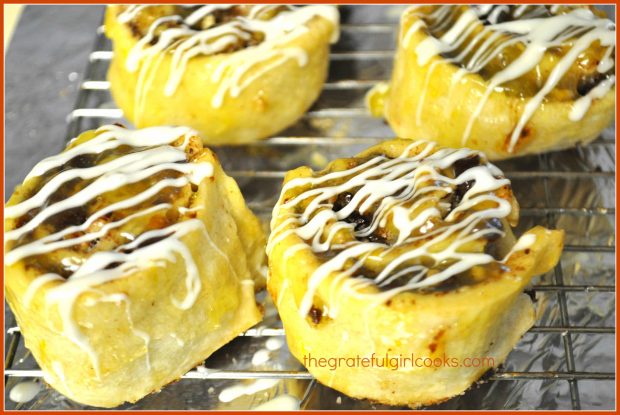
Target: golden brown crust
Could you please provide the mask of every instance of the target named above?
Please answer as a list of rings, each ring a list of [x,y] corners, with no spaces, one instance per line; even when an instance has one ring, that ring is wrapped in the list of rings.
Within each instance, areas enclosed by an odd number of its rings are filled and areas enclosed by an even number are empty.
[[[321,280],[313,295],[309,314],[305,315],[304,300],[310,289],[309,283],[316,280],[317,271],[339,251],[328,251],[327,256],[314,252],[310,242],[292,230],[298,229],[290,214],[295,212],[286,203],[311,189],[302,185],[306,180],[353,168],[371,155],[383,154],[393,158],[403,153],[412,143],[406,140],[392,140],[374,147],[360,154],[357,160],[346,159],[336,160],[323,172],[316,173],[307,168],[299,168],[288,173],[284,183],[285,189],[272,223],[272,234],[268,251],[270,274],[268,289],[282,318],[290,350],[320,382],[353,397],[369,399],[386,404],[416,407],[436,403],[462,393],[488,370],[501,364],[520,337],[534,324],[534,310],[531,299],[521,292],[533,277],[549,270],[557,263],[563,246],[563,232],[536,227],[528,231],[519,239],[519,243],[534,240],[526,249],[511,251],[515,244],[507,228],[501,239],[510,253],[505,262],[476,266],[468,270],[469,280],[464,278],[467,273],[459,274],[455,282],[424,289],[413,289],[386,296],[385,288],[366,286],[357,290],[347,284],[360,278],[358,271],[352,276],[340,271],[331,273]],[[342,359],[370,358],[373,354],[380,359],[387,354],[391,357],[452,358],[462,362],[467,358],[492,358],[492,365],[474,367],[405,367],[393,368],[340,365],[336,369],[310,364],[309,358]],[[463,252],[478,249],[475,243],[461,246]],[[389,265],[387,261],[379,265],[380,270]],[[299,183],[300,187],[289,187],[293,183]]]
[[[136,69],[128,69],[127,62],[138,41],[128,25],[118,22],[118,6],[108,6],[105,20],[106,35],[113,41],[114,55],[108,75],[114,100],[131,122],[139,127],[159,125],[188,125],[199,131],[206,144],[233,144],[250,142],[265,138],[282,130],[299,119],[317,98],[327,75],[330,41],[338,30],[337,24],[321,15],[312,16],[304,25],[309,29],[299,35],[270,46],[252,36],[249,43],[213,54],[192,56],[182,71],[182,76],[173,93],[166,93],[165,89],[172,75],[173,52],[157,53],[142,60]],[[227,90],[224,84],[232,84]]]
[[[103,278],[100,283],[90,283],[91,278],[102,278],[106,271],[81,277],[89,284],[89,289],[81,291],[77,278],[49,280],[33,291],[35,281],[55,269],[28,266],[27,260],[19,260],[5,267],[5,280],[7,301],[15,315],[26,344],[43,370],[45,381],[63,394],[80,403],[102,407],[113,407],[125,402],[133,402],[177,379],[240,333],[260,321],[261,312],[254,298],[254,289],[262,284],[262,269],[264,262],[264,236],[259,221],[248,209],[235,182],[225,174],[211,151],[191,144],[185,147],[191,163],[205,163],[213,166],[213,174],[203,179],[192,189],[193,185],[182,188],[181,193],[190,193],[189,199],[172,194],[172,206],[182,205],[174,224],[196,221],[202,225],[191,228],[177,239],[187,250],[188,257],[181,256],[182,249],[163,253],[158,260],[138,266],[119,278]],[[178,301],[188,294],[188,276],[190,261],[197,267],[200,283],[196,298],[189,304],[179,306]],[[7,206],[13,206],[26,199],[36,186],[36,180],[28,180],[14,193]],[[150,215],[145,221],[139,221],[123,231],[147,232],[149,224],[159,228],[161,215]],[[7,233],[16,229],[16,220],[8,218],[5,223]],[[83,253],[85,260],[106,251],[102,249]],[[122,194],[113,192],[105,197],[107,203],[112,203]],[[86,141],[96,137],[97,133],[85,133],[81,138]],[[69,315],[63,314],[67,303],[71,305]],[[56,259],[48,262],[58,264]]]
[[[475,28],[455,49],[434,55],[426,61],[430,49],[428,45],[455,26],[458,17],[472,10],[474,6],[423,6],[409,9],[402,16],[398,46],[391,81],[392,88],[384,83],[373,89],[367,97],[367,103],[373,115],[385,117],[399,137],[432,140],[449,147],[469,147],[483,151],[493,160],[568,148],[594,140],[613,120],[615,88],[613,58],[611,67],[602,68],[610,46],[596,39],[575,59],[555,86],[546,92],[544,99],[531,116],[524,118],[527,106],[550,79],[552,72],[577,44],[577,38],[568,40],[560,46],[549,48],[534,67],[520,76],[510,77],[495,88],[491,83],[491,79],[502,73],[524,53],[524,43],[510,43],[511,38],[507,35],[489,32],[483,21],[474,23]],[[493,40],[492,44],[508,44],[500,53],[490,54],[491,58],[483,67],[465,71],[461,62],[468,62],[482,47],[484,39]],[[457,12],[451,15],[453,20],[437,29],[428,29],[428,16],[441,7],[453,7]],[[574,112],[578,100],[591,93],[593,87],[605,83],[608,90],[601,96],[594,96],[584,115],[578,117]],[[554,15],[562,15],[575,9],[570,7],[558,9]],[[477,34],[476,47],[468,49]],[[517,73],[513,66],[510,73]],[[493,91],[486,97],[490,87]]]

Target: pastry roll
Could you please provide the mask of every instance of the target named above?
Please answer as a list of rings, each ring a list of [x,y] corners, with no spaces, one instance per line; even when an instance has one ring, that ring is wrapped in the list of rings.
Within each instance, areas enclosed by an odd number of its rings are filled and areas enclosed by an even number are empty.
[[[592,141],[612,122],[615,112],[615,25],[594,7],[522,5],[518,6],[498,5],[450,6],[412,6],[402,16],[396,57],[390,84],[380,84],[367,95],[367,104],[375,115],[384,116],[399,137],[432,140],[449,147],[471,147],[485,152],[490,159],[500,159],[567,148]]]
[[[5,295],[20,327],[26,345],[42,369],[45,381],[63,394],[80,403],[101,407],[113,407],[125,402],[133,402],[175,380],[262,318],[253,293],[263,282],[265,238],[257,218],[249,211],[234,180],[226,176],[212,151],[202,147],[201,140],[188,128],[158,127],[132,131],[114,124],[81,134],[62,153],[39,162],[12,195],[5,210]]]
[[[114,55],[108,75],[114,100],[123,111],[126,118],[139,127],[162,125],[187,125],[197,130],[207,144],[234,144],[250,142],[270,136],[292,124],[303,115],[319,95],[327,75],[329,59],[329,44],[338,38],[338,11],[334,6],[318,5],[299,7],[282,5],[110,5],[106,13],[104,30],[113,43]]]
[[[417,406],[433,404],[462,393],[486,371],[501,364],[522,335],[534,324],[534,308],[530,297],[522,292],[533,276],[549,271],[558,262],[563,244],[563,232],[535,227],[516,240],[510,229],[518,223],[519,210],[508,179],[477,150],[443,148],[433,143],[398,139],[372,147],[353,158],[335,160],[324,170],[316,173],[304,166],[288,173],[274,211],[268,245],[269,278],[267,286],[282,318],[290,350],[320,382],[355,398],[366,398],[386,404]]]

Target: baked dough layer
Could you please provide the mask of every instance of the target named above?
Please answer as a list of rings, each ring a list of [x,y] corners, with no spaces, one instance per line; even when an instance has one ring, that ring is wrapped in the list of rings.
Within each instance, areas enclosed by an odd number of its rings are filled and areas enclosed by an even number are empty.
[[[5,246],[5,287],[7,300],[15,315],[26,344],[43,371],[45,381],[64,395],[80,403],[101,407],[114,407],[125,402],[133,402],[179,378],[237,335],[261,320],[261,311],[254,298],[255,289],[263,285],[264,249],[265,237],[258,220],[248,209],[234,180],[225,175],[213,152],[202,147],[201,141],[190,129],[162,127],[131,131],[115,126],[108,126],[83,134],[71,143],[65,152],[41,162],[8,201],[5,237],[12,234]],[[99,194],[76,209],[63,210],[43,221],[34,232],[14,233],[41,214],[67,203],[90,183],[84,176],[100,166],[113,175],[111,191]],[[67,246],[45,247],[34,256],[38,242],[94,216],[113,204],[131,201],[82,231],[55,238],[55,242],[85,237],[89,240]],[[78,172],[81,167],[82,179],[66,182],[48,197],[42,209],[36,207],[23,216],[16,210],[57,178]],[[133,155],[139,156],[116,170],[109,164]],[[111,223],[116,225],[97,238],[87,238]],[[150,189],[156,190],[152,196],[137,203],[137,197]],[[130,182],[148,169],[155,170],[143,180]],[[57,159],[87,147],[63,161]],[[147,159],[150,166],[136,167]],[[175,163],[165,159],[171,155],[176,158]],[[115,255],[113,262],[106,262],[110,255]],[[101,181],[94,190],[103,189]]]
[[[558,262],[563,244],[563,232],[535,226],[515,242],[510,229],[518,219],[518,206],[501,172],[487,163],[484,155],[467,149],[455,150],[437,148],[434,144],[399,139],[377,145],[350,159],[336,159],[324,171],[314,172],[306,166],[290,171],[285,178],[283,192],[274,212],[268,249],[269,269],[268,289],[282,318],[290,350],[321,383],[356,398],[365,398],[386,404],[415,407],[437,403],[464,392],[490,368],[489,363],[472,367],[456,367],[443,364],[436,367],[413,367],[413,362],[396,367],[377,364],[346,363],[361,358],[405,357],[451,359],[464,363],[466,358],[492,358],[491,367],[501,364],[522,335],[533,325],[535,316],[533,302],[523,291],[533,277],[548,271]],[[426,284],[452,265],[464,267],[431,284]],[[386,275],[381,274],[411,252],[411,257]],[[316,362],[321,359],[341,362],[336,368]],[[407,184],[415,186],[415,195],[404,189]],[[427,273],[416,282],[416,272]],[[409,212],[408,220],[403,217],[403,209]],[[475,214],[481,219],[471,221]],[[374,197],[374,203],[364,203]]]
[[[195,47],[181,70],[180,62],[174,63],[174,48],[160,51],[153,47],[132,68],[128,61],[141,47],[136,45],[144,38],[133,33],[130,25],[118,20],[126,6],[113,5],[108,7],[105,19],[105,32],[113,41],[114,55],[108,75],[114,100],[123,111],[125,117],[138,127],[165,125],[187,125],[197,130],[207,144],[238,144],[255,141],[272,135],[292,124],[304,114],[319,95],[327,74],[329,59],[329,43],[336,39],[338,30],[338,13],[334,7],[314,5],[282,12],[273,19],[273,27],[284,28],[286,23],[293,26],[276,38],[229,52],[219,50],[207,55]],[[180,76],[178,83],[167,93],[166,89],[171,78]],[[237,36],[237,29],[232,29],[225,36]],[[149,7],[139,12],[149,15]],[[213,29],[221,38],[220,27]],[[206,35],[208,31],[198,32],[198,36]],[[270,7],[263,5],[251,7]]]
[[[613,120],[615,112],[615,79],[614,75],[615,31],[606,27],[608,21],[582,8],[561,7],[552,13],[544,6],[528,6],[545,10],[541,16],[509,16],[507,21],[490,22],[480,15],[486,6],[413,6],[402,15],[397,50],[390,84],[381,84],[368,93],[367,104],[374,115],[384,117],[399,137],[432,140],[449,147],[468,147],[484,151],[490,159],[501,159],[568,148],[594,140]],[[559,42],[538,40],[536,33],[568,33],[570,26],[569,14],[582,28],[579,36],[566,38]],[[505,33],[498,37],[500,29],[510,32],[520,24],[537,21],[529,34],[519,37]],[[562,58],[581,50],[581,41],[587,41],[585,51],[577,57],[573,56],[570,67],[562,68]],[[554,83],[554,73],[559,76],[558,84],[541,95],[542,101],[537,103],[536,95]],[[519,6],[494,6],[495,12]],[[541,57],[534,51],[538,46],[546,49]],[[535,111],[531,116],[526,115],[529,103]]]

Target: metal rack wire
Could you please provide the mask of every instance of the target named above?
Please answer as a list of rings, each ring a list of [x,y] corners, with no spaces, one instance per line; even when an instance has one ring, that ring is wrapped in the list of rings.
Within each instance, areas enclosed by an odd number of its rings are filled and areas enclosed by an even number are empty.
[[[251,146],[243,146],[254,151],[277,151],[281,148],[292,149],[309,159],[311,149],[324,148],[327,154],[346,152],[353,154],[352,148],[363,148],[391,135],[383,122],[371,118],[363,107],[363,94],[378,81],[386,79],[393,55],[393,42],[397,29],[397,12],[391,12],[373,22],[351,16],[349,21],[344,17],[342,28],[343,41],[336,45],[331,55],[332,65],[342,72],[334,74],[333,68],[320,101],[299,121],[303,127],[289,129],[279,136]],[[493,381],[536,380],[568,382],[571,409],[581,409],[580,381],[614,382],[616,374],[610,371],[588,370],[577,364],[579,357],[575,350],[575,336],[615,336],[615,326],[609,325],[572,324],[570,295],[615,294],[614,280],[593,284],[567,282],[561,262],[551,274],[532,287],[533,293],[551,298],[550,305],[559,317],[553,325],[537,325],[529,331],[534,334],[556,334],[561,336],[564,362],[555,370],[497,370],[487,379]],[[614,134],[608,134],[590,145],[609,159],[614,168],[598,170],[587,167],[588,162],[577,161],[578,168],[569,168],[560,161],[560,156],[546,154],[529,158],[525,161],[508,162],[501,166],[514,183],[542,183],[543,200],[525,204],[522,210],[522,217],[553,228],[562,220],[575,221],[586,220],[588,224],[612,221],[615,214],[615,205],[604,206],[586,199],[587,203],[558,205],[554,190],[559,181],[575,181],[579,187],[600,180],[613,186],[615,174]],[[122,121],[122,111],[112,106],[105,74],[112,55],[109,43],[100,27],[97,32],[95,44],[82,80],[75,108],[68,116],[67,138],[72,138],[82,131],[105,123]],[[267,378],[312,380],[312,376],[302,368],[297,370],[227,370],[202,368],[188,373],[182,379],[256,379]],[[216,150],[229,174],[239,181],[242,189],[268,181],[275,190],[287,169],[268,166],[264,168],[241,168],[233,162],[228,167],[226,153],[232,151],[245,151],[222,148]],[[43,376],[40,370],[15,368],[15,358],[22,339],[17,326],[7,328],[7,353],[5,359],[5,384],[8,378],[35,378]],[[564,255],[612,255],[615,251],[615,231],[610,224],[610,231],[608,241],[591,243],[585,240],[568,241]],[[331,130],[307,128],[326,120],[331,126],[345,119],[363,123],[372,123],[374,136],[348,131],[344,134],[336,128]],[[359,36],[384,37],[383,43],[392,46],[383,50],[354,50],[346,45]],[[268,219],[273,201],[268,198],[255,198],[246,194],[250,207],[264,219]],[[285,336],[281,327],[263,327],[249,330],[242,335],[249,337]],[[337,106],[324,96],[331,92],[355,98],[341,106]],[[358,67],[365,68],[380,67],[379,71],[354,69]],[[579,160],[582,154],[578,151],[570,156]],[[310,134],[298,134],[304,127]],[[345,69],[346,65],[337,65],[346,62],[352,70]],[[358,75],[364,73],[363,80]]]

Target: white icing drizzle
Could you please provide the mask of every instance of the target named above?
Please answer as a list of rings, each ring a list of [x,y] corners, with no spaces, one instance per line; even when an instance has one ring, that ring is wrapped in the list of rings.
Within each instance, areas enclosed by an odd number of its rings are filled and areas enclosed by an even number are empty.
[[[337,40],[339,15],[335,6],[317,5],[298,7],[292,7],[277,14],[269,20],[260,19],[261,13],[275,9],[276,5],[252,5],[247,16],[235,18],[225,23],[202,30],[197,30],[191,27],[208,15],[219,9],[228,9],[234,5],[221,4],[202,6],[184,19],[177,15],[166,16],[156,19],[130,52],[125,63],[127,70],[134,72],[140,70],[136,96],[136,118],[140,117],[144,109],[146,92],[151,86],[152,81],[165,53],[171,53],[170,73],[164,88],[165,96],[174,96],[182,79],[188,63],[194,57],[212,55],[220,53],[241,40],[246,41],[251,38],[251,33],[261,32],[264,38],[258,45],[247,47],[229,55],[218,64],[214,72],[213,81],[219,84],[212,101],[212,106],[219,109],[226,96],[236,97],[255,80],[276,67],[291,59],[295,60],[299,66],[305,66],[308,59],[306,52],[302,48],[287,46],[290,42],[308,31],[307,23],[315,17],[319,16],[331,22],[334,28],[332,43]],[[149,6],[130,6],[117,16],[120,23],[128,23]],[[171,22],[178,23],[177,27],[167,28],[161,26]],[[151,45],[157,32],[158,34],[155,44]]]
[[[118,18],[119,22],[123,23],[127,23],[132,20],[144,9],[150,6],[148,5],[128,5],[124,11],[123,9],[123,12],[119,14]]]
[[[255,352],[251,360],[252,365],[257,366],[263,365],[263,364],[267,363],[270,359],[270,351],[266,349],[259,349],[259,350]]]
[[[265,345],[266,349],[270,351],[274,351],[278,350],[283,347],[284,343],[284,339],[277,337],[270,337],[265,343]]]
[[[6,263],[10,265],[20,260],[30,256],[42,254],[58,249],[65,248],[98,239],[104,236],[111,230],[121,226],[136,218],[170,207],[170,204],[158,204],[158,205],[130,215],[120,220],[107,223],[97,231],[86,233],[79,237],[65,239],[65,236],[78,232],[85,232],[96,220],[103,216],[100,210],[93,215],[83,224],[66,228],[61,231],[55,233],[34,241],[26,245],[19,246],[6,254],[5,259]],[[150,191],[146,195],[151,196],[156,192]],[[160,186],[157,186],[153,188],[160,191]],[[145,197],[141,197],[138,200],[148,199]],[[171,183],[167,180],[164,184]],[[106,212],[111,209],[105,209]]]
[[[591,90],[584,96],[575,101],[575,102],[569,116],[572,121],[578,121],[582,119],[591,105],[593,100],[603,98],[615,84],[615,76],[611,75],[608,79],[604,80]]]
[[[33,400],[38,393],[41,389],[41,384],[37,382],[31,381],[23,381],[12,387],[9,393],[9,399],[17,403],[23,403]]]
[[[276,337],[270,337],[265,343],[265,347],[256,351],[251,359],[252,365],[257,366],[263,365],[269,361],[271,352],[273,352],[279,349],[284,345],[284,341],[280,338]]]
[[[248,383],[244,383],[225,388],[220,393],[218,397],[221,402],[227,403],[245,395],[251,395],[272,388],[280,382],[276,379],[259,379]]]
[[[477,73],[493,59],[515,44],[521,44],[525,47],[518,57],[490,78],[484,94],[470,116],[462,138],[462,146],[466,145],[475,124],[493,92],[502,90],[502,85],[517,79],[535,69],[549,49],[568,46],[568,51],[558,61],[536,94],[528,99],[508,142],[507,151],[512,153],[527,123],[544,102],[549,93],[555,88],[583,52],[596,42],[606,48],[605,54],[597,68],[598,73],[605,74],[615,66],[611,56],[615,49],[615,24],[608,19],[600,18],[586,8],[576,8],[557,15],[558,7],[550,8],[551,16],[545,16],[546,10],[543,6],[520,5],[513,10],[514,21],[499,22],[500,15],[509,11],[507,6],[494,6],[484,5],[470,7],[458,16],[450,28],[439,38],[429,35],[414,48],[419,66],[430,65],[420,96],[416,114],[416,121],[419,126],[422,121],[422,110],[433,70],[437,65],[459,63],[462,67],[451,82],[454,86],[464,75]],[[410,10],[420,17],[406,32],[401,34],[405,47],[409,46],[413,34],[427,27],[433,30],[445,30],[454,19],[458,9],[455,5],[438,6],[433,12],[424,15],[418,12],[419,6],[413,6]],[[595,99],[602,98],[615,84],[615,77],[610,76],[603,80],[589,93],[576,101],[568,119],[572,121],[580,121]],[[457,55],[449,58],[432,60],[434,56],[459,50],[462,49]],[[488,24],[482,26],[480,20],[484,15]],[[472,36],[475,29],[480,31]]]
[[[179,337],[176,333],[170,333],[169,335],[175,340],[180,347],[184,346],[185,345],[185,341]]]
[[[195,212],[197,212],[204,209],[204,207],[200,206],[196,206],[198,207],[191,208],[179,207],[177,208],[179,212],[179,213],[184,214]]]
[[[278,294],[276,301],[276,306],[279,308],[281,305],[282,301],[285,297],[286,292],[289,287],[289,283],[288,279],[285,279],[282,284],[280,288],[280,292]],[[289,258],[285,258],[283,262],[287,263]],[[299,244],[298,246],[302,246],[303,248],[303,244]]]
[[[5,233],[5,243],[16,240],[43,223],[51,216],[85,204],[106,192],[118,189],[126,184],[139,182],[163,171],[175,171],[181,173],[181,177],[161,179],[147,189],[101,208],[79,225],[71,226],[16,247],[5,253],[5,264],[10,265],[29,257],[48,253],[103,237],[111,230],[145,215],[171,208],[172,204],[162,203],[142,209],[119,220],[109,222],[94,231],[88,228],[106,214],[137,206],[153,197],[166,187],[181,187],[192,183],[198,186],[204,178],[213,176],[213,164],[206,162],[187,162],[186,148],[194,131],[180,127],[156,127],[133,131],[113,125],[100,127],[96,137],[37,164],[28,177],[42,176],[52,169],[61,167],[75,157],[87,154],[97,154],[122,146],[132,146],[135,151],[122,154],[108,162],[85,168],[70,168],[58,173],[26,200],[5,209],[6,218],[17,218],[36,208],[43,208],[22,226]],[[62,280],[63,282],[48,290],[45,300],[51,305],[56,305],[62,320],[62,333],[89,355],[95,372],[99,376],[99,357],[73,317],[73,307],[79,296],[85,293],[98,294],[85,302],[86,306],[102,302],[124,303],[127,320],[131,331],[144,342],[146,351],[146,366],[150,369],[148,350],[150,336],[133,325],[129,299],[124,293],[106,294],[95,288],[101,284],[121,278],[139,270],[154,266],[164,266],[166,262],[176,262],[179,256],[183,259],[187,272],[185,283],[186,291],[180,299],[173,293],[170,300],[179,309],[188,309],[193,305],[202,287],[198,268],[189,249],[182,241],[183,236],[196,230],[204,234],[211,248],[231,266],[226,256],[211,239],[202,220],[188,218],[161,229],[151,230],[132,236],[128,242],[110,251],[96,251],[81,263],[75,265],[67,279],[53,273],[43,274],[33,280],[23,297],[27,306],[37,292],[47,282]],[[75,179],[92,180],[83,189],[63,199],[47,205],[49,197],[68,182]],[[62,368],[54,366],[54,370],[58,376]],[[184,209],[182,213],[199,209]],[[173,146],[181,138],[181,145]]]
[[[51,361],[51,367],[53,372],[57,377],[60,381],[65,389],[65,394],[72,393],[71,389],[68,385],[64,370],[61,362],[57,361]],[[48,383],[52,383],[46,380],[49,375],[44,371],[44,379]]]
[[[58,280],[60,281],[65,280],[60,276],[53,273],[44,274],[38,277],[30,283],[24,295],[23,300],[26,307],[29,307],[32,300],[38,289],[47,283],[51,281]]]
[[[501,262],[506,262],[514,253],[525,250],[533,246],[536,241],[536,236],[532,234],[528,234],[522,236],[512,248],[511,250]]]
[[[491,10],[489,15],[488,17],[488,21],[494,24],[498,23],[498,19],[502,12],[508,12],[509,10],[508,6],[501,6],[495,7],[488,5],[486,6],[490,6],[492,10]]]
[[[318,254],[332,251],[334,255],[323,261],[310,277],[298,311],[305,317],[310,310],[318,287],[329,275],[336,275],[332,286],[330,308],[326,311],[331,318],[337,315],[338,287],[342,286],[354,295],[360,295],[360,289],[372,285],[382,288],[381,293],[371,294],[378,304],[401,292],[433,286],[476,266],[501,261],[484,252],[467,252],[466,244],[494,235],[503,236],[503,231],[487,223],[509,217],[512,209],[511,202],[495,195],[495,191],[510,184],[498,168],[487,162],[482,154],[474,150],[439,148],[434,143],[418,141],[410,144],[400,156],[392,159],[379,155],[347,170],[331,172],[320,176],[293,179],[284,185],[280,198],[273,212],[272,229],[267,249],[269,253],[285,238],[294,234],[306,242],[292,245],[289,250],[309,249]],[[399,233],[395,243],[363,241],[380,227],[384,227],[390,221]],[[480,159],[480,165],[468,168],[452,179],[441,172],[463,159]],[[358,272],[369,260],[386,261],[390,262],[371,280]],[[367,221],[361,228],[345,221],[351,214],[366,215]],[[456,205],[452,206],[448,197],[459,186],[466,186],[466,190]],[[333,200],[345,193],[350,193],[350,200],[335,211]],[[335,236],[343,231],[353,234],[354,240],[336,244]],[[420,258],[426,258],[432,265],[424,266]],[[299,214],[295,212],[303,202],[304,207]],[[515,249],[525,249],[525,241]],[[297,195],[295,189],[306,188]],[[283,257],[289,257],[287,249]],[[398,286],[390,288],[398,280]]]
[[[59,166],[78,156],[86,154],[98,154],[111,149],[124,145],[135,147],[158,146],[170,144],[176,138],[192,134],[192,130],[186,127],[154,127],[131,131],[115,125],[106,125],[98,129],[99,134],[88,142],[88,145],[82,145],[74,147],[54,156],[49,157],[36,164],[35,166],[27,176],[25,180],[42,175],[51,169]]]

